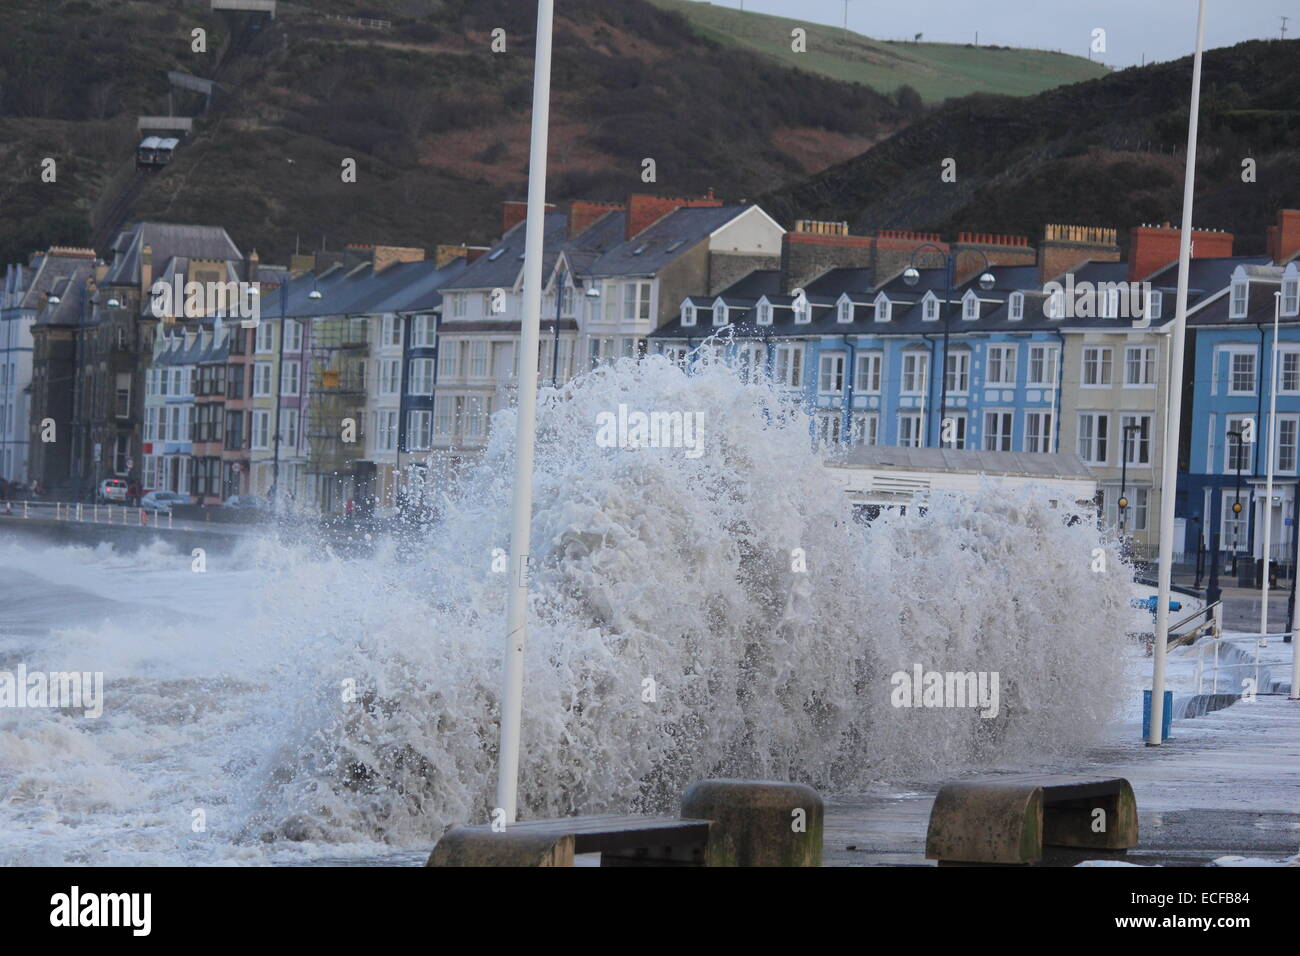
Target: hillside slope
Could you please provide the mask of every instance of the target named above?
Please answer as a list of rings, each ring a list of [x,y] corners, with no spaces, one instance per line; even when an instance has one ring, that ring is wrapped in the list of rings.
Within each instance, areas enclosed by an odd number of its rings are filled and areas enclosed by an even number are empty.
[[[213,14],[191,0],[9,0],[0,44],[0,263],[52,242],[86,244],[114,216],[222,223],[242,246],[280,260],[294,248],[365,240],[410,244],[490,240],[498,230],[497,202],[525,194],[532,77],[533,8],[510,0],[324,0],[311,6],[281,3],[279,19],[256,30],[247,15]],[[719,46],[698,36],[681,17],[642,0],[563,0],[556,17],[549,198],[618,199],[633,189],[685,196],[714,188],[726,199],[751,198],[848,158],[904,126],[917,113],[870,89],[782,67],[745,50]],[[226,92],[164,172],[142,178],[134,172],[135,116],[168,112],[166,69],[220,78]],[[390,19],[390,28],[376,30],[324,18],[325,13]],[[209,30],[208,53],[190,51],[190,31],[198,25]],[[58,183],[40,182],[40,158],[59,159]],[[492,52],[492,30],[506,30],[506,53]],[[342,162],[356,160],[357,182],[342,182]],[[654,159],[657,177],[651,184],[642,180],[643,160]],[[196,101],[173,100],[178,114],[196,111]]]
[[[854,159],[762,198],[764,205],[779,218],[812,217],[850,221],[856,230],[911,228],[951,232],[967,230],[1036,235],[1047,221],[1120,227],[1180,219],[1191,63],[1188,59],[1116,72],[1106,77],[1022,99],[978,95],[954,101]],[[1278,208],[1300,206],[1300,75],[1294,68],[1300,54],[1300,41],[1253,41],[1205,53],[1195,216],[1198,226],[1227,229],[1237,234],[1239,252],[1262,252],[1262,234]],[[956,161],[956,183],[941,182],[941,163],[949,157]],[[1257,182],[1242,182],[1242,159],[1257,161]]]
[[[839,80],[860,83],[882,92],[893,93],[905,84],[916,90],[927,104],[976,92],[1022,96],[1105,75],[1109,68],[1082,57],[1044,50],[919,42],[884,42],[836,27],[689,0],[652,0],[659,6],[682,14],[700,34],[719,43],[749,49],[786,65],[818,73]],[[797,53],[791,49],[791,30],[798,26],[808,30],[807,52]]]

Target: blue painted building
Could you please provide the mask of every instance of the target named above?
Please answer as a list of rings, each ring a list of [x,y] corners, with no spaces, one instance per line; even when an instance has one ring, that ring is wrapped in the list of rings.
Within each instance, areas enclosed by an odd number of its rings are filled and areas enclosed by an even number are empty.
[[[1190,426],[1183,429],[1178,515],[1185,520],[1184,545],[1189,552],[1218,546],[1223,553],[1262,557],[1262,521],[1271,522],[1271,556],[1289,563],[1294,545],[1300,436],[1300,271],[1295,260],[1284,266],[1268,265],[1266,258],[1238,258],[1195,261],[1192,279],[1194,302],[1189,306],[1186,374],[1190,383]],[[1269,449],[1269,413],[1274,385],[1274,312],[1279,304],[1276,418],[1273,424],[1274,480],[1273,501],[1264,501]],[[1238,501],[1243,506],[1238,516],[1231,507]]]

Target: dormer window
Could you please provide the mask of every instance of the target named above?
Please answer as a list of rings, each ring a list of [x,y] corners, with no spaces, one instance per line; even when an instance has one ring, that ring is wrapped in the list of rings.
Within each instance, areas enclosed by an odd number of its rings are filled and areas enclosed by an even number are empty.
[[[761,326],[770,326],[772,323],[772,305],[766,301],[759,301],[757,308],[757,323]]]
[[[1147,302],[1147,317],[1150,321],[1162,318],[1163,293],[1159,290],[1149,290]]]
[[[1244,278],[1234,278],[1231,284],[1229,314],[1229,318],[1244,318],[1247,313],[1249,282]]]
[[[1281,306],[1282,314],[1288,316],[1295,316],[1300,313],[1300,275],[1294,262],[1287,266],[1282,285],[1282,299]]]
[[[978,297],[973,291],[968,291],[962,301],[962,318],[967,321],[978,320],[980,312],[980,305]]]
[[[696,326],[696,308],[692,303],[684,302],[681,308],[681,326]]]
[[[811,311],[810,306],[806,298],[801,296],[794,301],[792,306],[794,315],[794,320],[796,324],[808,324],[811,320]]]
[[[854,316],[854,310],[852,301],[847,298],[842,298],[838,305],[838,322],[842,324],[852,323]]]
[[[1009,309],[1008,316],[1010,321],[1019,321],[1023,319],[1024,311],[1024,296],[1022,292],[1015,292],[1010,296],[1009,303]]]
[[[939,301],[932,292],[927,292],[923,300],[923,321],[937,321],[939,317]]]
[[[875,321],[880,322],[886,322],[890,321],[892,309],[892,303],[884,293],[880,293],[876,298],[874,302],[875,316]]]
[[[1108,319],[1114,319],[1118,317],[1119,289],[1114,283],[1103,283],[1100,289],[1101,296],[1100,306],[1101,318]]]
[[[713,326],[719,327],[727,325],[727,308],[724,302],[718,300],[713,307]]]

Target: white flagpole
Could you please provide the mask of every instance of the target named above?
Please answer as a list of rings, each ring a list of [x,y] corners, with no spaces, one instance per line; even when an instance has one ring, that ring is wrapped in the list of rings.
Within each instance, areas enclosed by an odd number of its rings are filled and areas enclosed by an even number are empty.
[[[511,555],[509,573],[506,650],[504,662],[499,761],[496,803],[508,824],[516,820],[516,810],[522,714],[523,665],[526,636],[528,592],[527,566],[529,553],[537,391],[537,372],[541,311],[541,296],[553,17],[553,0],[538,0],[538,7],[525,250],[523,310],[521,332],[515,468],[511,520]]]
[[[1166,429],[1162,465],[1160,537],[1156,631],[1153,652],[1153,669],[1148,746],[1159,746],[1162,742],[1166,658],[1169,624],[1169,609],[1179,440],[1183,386],[1183,366],[1191,243],[1194,185],[1204,32],[1205,0],[1199,0],[1190,106],[1181,231],[1176,313],[1168,374]]]
[[[1269,571],[1270,565],[1272,504],[1275,461],[1275,440],[1276,402],[1278,378],[1280,302],[1281,296],[1279,291],[1275,296],[1275,312],[1272,347],[1269,424],[1267,432],[1268,444],[1266,490],[1263,512],[1262,567],[1260,626],[1261,641],[1268,632]]]

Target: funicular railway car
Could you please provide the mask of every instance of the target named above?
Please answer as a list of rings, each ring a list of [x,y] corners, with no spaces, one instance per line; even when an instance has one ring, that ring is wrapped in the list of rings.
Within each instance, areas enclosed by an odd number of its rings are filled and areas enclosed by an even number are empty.
[[[150,136],[143,139],[137,149],[137,168],[154,169],[160,169],[169,163],[175,149],[179,144],[179,139],[171,137]]]

